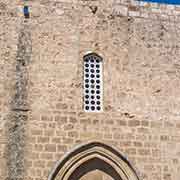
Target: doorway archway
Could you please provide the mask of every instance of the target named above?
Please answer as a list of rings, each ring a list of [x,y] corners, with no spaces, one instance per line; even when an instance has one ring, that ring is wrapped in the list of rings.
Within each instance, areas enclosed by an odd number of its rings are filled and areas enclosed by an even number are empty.
[[[97,142],[92,142],[78,147],[72,151],[67,154],[58,162],[57,163],[49,176],[48,180],[54,180],[58,179],[65,180],[78,180],[86,174],[90,172],[95,170],[99,170],[107,174],[115,180],[139,180],[139,179],[135,171],[127,159],[123,156],[117,151],[111,147],[105,144]]]

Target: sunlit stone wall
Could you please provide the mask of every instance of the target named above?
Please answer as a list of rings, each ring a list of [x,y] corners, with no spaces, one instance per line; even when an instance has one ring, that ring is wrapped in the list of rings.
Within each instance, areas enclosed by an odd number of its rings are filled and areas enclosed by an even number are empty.
[[[33,0],[26,1],[10,0],[2,0],[0,4],[0,115],[0,179],[15,180],[25,179],[30,180],[46,180],[56,161],[77,145],[91,141],[100,141],[112,146],[124,155],[131,163],[136,170],[140,178],[144,180],[180,180],[180,95],[179,91],[180,83],[180,6],[154,4],[136,1],[116,0]],[[98,53],[103,59],[103,113],[90,113],[84,112],[83,105],[83,56],[89,51]],[[24,5],[29,6],[30,18],[25,18],[23,12]]]

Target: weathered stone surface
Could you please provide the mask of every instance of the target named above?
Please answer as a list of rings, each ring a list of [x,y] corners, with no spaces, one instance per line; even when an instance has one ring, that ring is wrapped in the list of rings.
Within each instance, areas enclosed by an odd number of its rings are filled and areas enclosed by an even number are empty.
[[[116,147],[121,152],[126,156],[136,169],[141,179],[146,180],[179,180],[180,172],[180,124],[179,120],[180,98],[179,92],[180,82],[180,28],[180,10],[179,6],[153,4],[139,1],[101,0],[88,0],[28,1],[24,2],[20,1],[4,0],[0,4],[0,120],[0,179],[9,180],[22,179],[33,180],[46,179],[56,161],[72,148],[77,145],[89,141],[100,141]],[[104,97],[103,101],[104,111],[100,113],[83,113],[83,57],[88,51],[96,52],[103,58],[104,88]],[[30,6],[30,19],[24,19],[22,8],[25,4]]]

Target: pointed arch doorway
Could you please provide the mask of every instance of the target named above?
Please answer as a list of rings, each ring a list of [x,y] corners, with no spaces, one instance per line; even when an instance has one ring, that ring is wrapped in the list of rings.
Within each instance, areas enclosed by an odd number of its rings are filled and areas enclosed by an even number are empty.
[[[102,172],[106,174],[114,180],[139,180],[139,179],[135,171],[131,165],[127,160],[125,157],[124,157],[117,151],[111,147],[105,144],[97,142],[92,142],[78,147],[69,153],[64,156],[55,166],[48,178],[48,180],[84,180],[84,177],[89,173],[97,170]],[[91,180],[95,180],[97,179],[93,179]]]

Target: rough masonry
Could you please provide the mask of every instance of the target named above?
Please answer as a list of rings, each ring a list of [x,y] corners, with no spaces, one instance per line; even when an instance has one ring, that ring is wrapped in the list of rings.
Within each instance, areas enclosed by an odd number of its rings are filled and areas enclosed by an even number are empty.
[[[180,65],[179,61],[180,55],[180,6],[122,0],[52,0],[26,1],[30,11],[30,18],[25,20],[23,12],[24,2],[18,0],[12,1],[4,0],[0,5],[0,106],[0,179],[17,180],[46,180],[56,162],[76,146],[91,141],[98,141],[113,147],[123,154],[131,163],[142,180],[179,180],[180,174],[180,124],[179,120],[180,98],[179,92],[180,82]],[[90,51],[99,54],[103,59],[104,88],[103,93],[104,112],[100,113],[84,113],[83,108],[83,56]],[[93,172],[83,178],[90,178],[95,177],[99,180],[110,180],[99,172]]]
[[[12,99],[11,106],[11,110],[9,113],[8,125],[7,150],[7,165],[8,175],[7,179],[10,180],[17,180],[24,179],[24,173],[25,169],[26,169],[24,164],[25,158],[25,146],[26,136],[25,132],[28,116],[29,107],[28,102],[28,64],[30,63],[31,53],[32,52],[31,37],[28,26],[26,23],[22,24],[22,28],[19,33],[17,48],[16,64],[15,75],[16,75],[15,79],[14,96]]]

